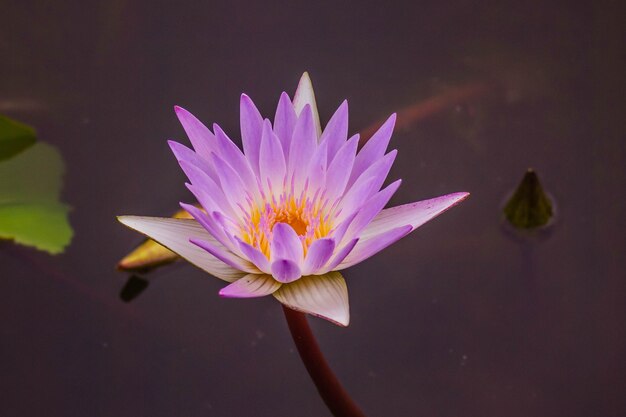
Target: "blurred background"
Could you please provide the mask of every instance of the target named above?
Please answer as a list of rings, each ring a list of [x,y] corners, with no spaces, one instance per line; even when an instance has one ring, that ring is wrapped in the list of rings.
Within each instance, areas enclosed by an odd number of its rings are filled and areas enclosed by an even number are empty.
[[[404,179],[391,204],[396,205],[457,191],[471,191],[470,199],[373,258],[346,271],[351,303],[351,325],[343,329],[318,319],[309,320],[334,371],[368,416],[625,416],[626,365],[625,198],[625,14],[624,2],[515,2],[429,1],[397,2],[184,2],[112,0],[80,2],[4,1],[0,18],[0,114],[35,127],[39,140],[57,149],[63,173],[60,200],[68,206],[73,239],[62,254],[54,255],[8,241],[0,242],[0,414],[7,416],[329,416],[297,355],[278,303],[270,298],[243,301],[219,299],[221,282],[182,262],[142,276],[150,285],[130,303],[119,298],[129,275],[115,270],[116,263],[143,239],[115,221],[116,214],[172,215],[180,201],[193,201],[165,140],[173,138],[188,143],[172,109],[181,104],[206,123],[218,122],[234,139],[239,137],[239,94],[250,94],[264,116],[272,118],[281,91],[292,94],[303,71],[311,73],[323,124],[345,97],[350,104],[350,133],[365,131],[394,111],[402,112],[391,144],[399,153],[389,179]],[[553,225],[538,238],[505,232],[501,207],[529,167],[534,167],[557,209]],[[50,165],[39,160],[28,167],[32,177],[45,178]],[[0,189],[9,182],[0,176]]]

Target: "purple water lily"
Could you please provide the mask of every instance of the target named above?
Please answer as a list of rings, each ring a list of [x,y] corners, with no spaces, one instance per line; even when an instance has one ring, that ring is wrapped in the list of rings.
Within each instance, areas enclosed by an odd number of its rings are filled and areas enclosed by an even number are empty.
[[[180,203],[193,216],[194,220],[130,216],[119,216],[121,223],[155,240],[207,272],[230,283],[219,292],[222,297],[244,298],[271,295],[289,308],[321,317],[345,327],[350,322],[347,286],[339,271],[365,260],[466,198],[468,193],[461,192],[391,208],[383,209],[400,184],[398,180],[381,189],[396,156],[396,150],[386,153],[396,117],[391,116],[357,153],[359,134],[348,139],[348,105],[343,101],[322,132],[310,78],[304,73],[292,102],[286,93],[281,94],[273,124],[263,117],[247,95],[241,97],[241,128],[243,153],[217,124],[210,130],[183,108],[176,107],[176,113],[195,150],[170,140],[170,146],[190,182],[187,186],[203,208]]]

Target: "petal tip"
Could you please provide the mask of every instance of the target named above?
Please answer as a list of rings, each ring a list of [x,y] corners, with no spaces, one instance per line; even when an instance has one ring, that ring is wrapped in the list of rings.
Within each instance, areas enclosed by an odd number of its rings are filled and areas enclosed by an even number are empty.
[[[271,268],[272,276],[279,282],[287,284],[293,282],[297,280],[301,277],[301,271],[299,266],[294,262],[290,260],[286,259],[279,259],[271,263]]]
[[[459,203],[464,201],[469,198],[470,194],[469,192],[459,192],[455,193],[452,193],[450,196],[454,199],[454,203],[453,204],[455,205]]]

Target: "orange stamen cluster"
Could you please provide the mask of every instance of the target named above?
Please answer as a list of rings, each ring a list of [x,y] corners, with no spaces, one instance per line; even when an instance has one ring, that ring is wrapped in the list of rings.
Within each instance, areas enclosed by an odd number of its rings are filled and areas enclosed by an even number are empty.
[[[271,199],[265,198],[263,203],[259,205],[251,205],[251,209],[245,213],[244,220],[241,230],[242,240],[258,249],[269,259],[271,251],[272,230],[276,223],[285,223],[291,226],[298,235],[301,241],[305,255],[312,242],[329,234],[332,227],[327,209],[327,200],[318,197],[318,192],[312,199],[306,198],[306,188],[298,198],[294,198],[293,193],[284,193],[277,199],[271,196]]]

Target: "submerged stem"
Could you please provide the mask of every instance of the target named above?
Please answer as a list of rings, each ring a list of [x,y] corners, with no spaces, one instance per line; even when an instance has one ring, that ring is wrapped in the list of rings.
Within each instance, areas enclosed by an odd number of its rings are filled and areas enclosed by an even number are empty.
[[[295,343],[300,356],[321,397],[331,412],[336,417],[366,417],[342,386],[325,359],[314,336],[309,325],[305,314],[283,306],[283,310],[293,339]]]

